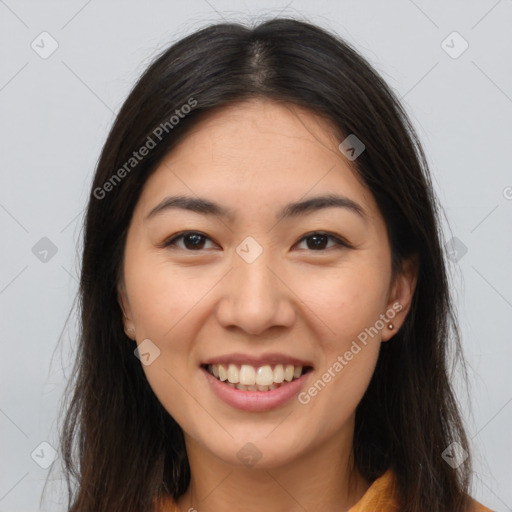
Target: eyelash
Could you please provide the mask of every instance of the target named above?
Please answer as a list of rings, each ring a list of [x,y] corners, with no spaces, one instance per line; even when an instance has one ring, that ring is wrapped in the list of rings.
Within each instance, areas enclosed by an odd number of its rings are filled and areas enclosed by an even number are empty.
[[[182,249],[188,252],[199,252],[207,249],[189,250],[191,249],[177,247],[176,241],[183,238],[188,235],[198,235],[203,238],[211,240],[208,236],[203,233],[196,231],[185,231],[174,236],[168,239],[161,244],[161,248],[175,247]],[[346,241],[340,237],[324,231],[314,231],[303,236],[297,243],[300,243],[316,235],[324,236],[331,240],[333,240],[336,246],[335,248],[351,248],[352,246]],[[316,250],[306,249],[311,252],[324,252],[334,247]]]

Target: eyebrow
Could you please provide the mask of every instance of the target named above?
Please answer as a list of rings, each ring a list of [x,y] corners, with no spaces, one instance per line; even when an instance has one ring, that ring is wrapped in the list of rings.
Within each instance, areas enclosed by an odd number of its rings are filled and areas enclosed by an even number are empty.
[[[276,220],[278,221],[307,214],[327,208],[333,207],[344,208],[351,212],[356,214],[365,221],[367,220],[367,215],[365,211],[358,203],[347,197],[334,194],[328,194],[315,197],[305,200],[288,204],[276,215]],[[183,196],[168,196],[152,209],[144,219],[148,220],[159,214],[172,209],[183,209],[205,215],[214,215],[225,218],[229,220],[233,220],[235,216],[233,210],[220,205],[207,199],[203,198]]]

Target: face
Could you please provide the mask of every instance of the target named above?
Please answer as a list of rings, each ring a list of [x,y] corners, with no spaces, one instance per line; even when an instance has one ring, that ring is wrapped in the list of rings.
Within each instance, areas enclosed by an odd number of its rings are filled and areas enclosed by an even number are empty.
[[[124,257],[124,280],[118,288],[126,326],[142,354],[144,372],[157,398],[183,429],[188,446],[199,446],[204,454],[234,465],[243,465],[245,454],[260,457],[259,467],[273,467],[293,461],[323,445],[351,438],[355,409],[369,384],[382,343],[394,335],[404,320],[414,288],[414,276],[405,272],[392,281],[391,258],[386,225],[369,190],[361,183],[340,150],[332,126],[309,111],[265,100],[250,100],[211,113],[175,147],[146,182],[129,226]]]

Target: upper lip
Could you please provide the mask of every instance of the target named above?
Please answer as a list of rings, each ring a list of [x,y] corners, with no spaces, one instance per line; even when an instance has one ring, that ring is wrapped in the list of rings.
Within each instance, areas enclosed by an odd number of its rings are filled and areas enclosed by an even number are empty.
[[[296,366],[311,367],[313,366],[311,362],[280,353],[271,353],[259,355],[258,356],[239,353],[233,353],[214,357],[208,359],[202,363],[203,365],[226,364],[247,364],[256,367],[267,365],[282,364],[290,364]]]

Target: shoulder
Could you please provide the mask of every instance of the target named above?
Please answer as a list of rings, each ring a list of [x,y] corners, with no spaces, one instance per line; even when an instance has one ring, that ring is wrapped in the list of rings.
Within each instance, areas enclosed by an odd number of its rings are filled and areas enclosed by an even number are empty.
[[[366,493],[355,506],[351,508],[349,512],[363,512],[369,510],[378,510],[381,512],[399,512],[400,507],[399,504],[398,494],[395,477],[391,470],[387,470],[381,477],[374,481]],[[177,507],[171,496],[166,495],[155,501],[154,512],[177,512]],[[474,499],[470,499],[470,507],[467,512],[495,512],[486,507]]]
[[[473,499],[471,499],[470,507],[468,511],[469,512],[495,512]]]
[[[357,504],[355,504],[348,512],[368,512],[377,510],[380,512],[399,512],[401,508],[400,504],[400,500],[396,478],[392,470],[389,469],[380,477],[375,480]],[[470,497],[470,505],[467,512],[495,512],[475,500]]]
[[[154,506],[153,508],[154,512],[177,512],[177,507],[175,503],[170,495],[166,495],[154,500]]]

